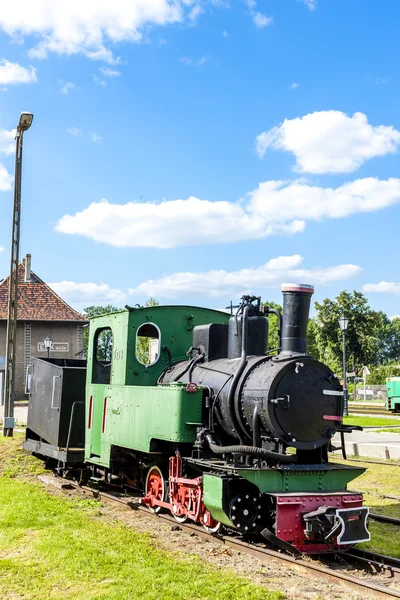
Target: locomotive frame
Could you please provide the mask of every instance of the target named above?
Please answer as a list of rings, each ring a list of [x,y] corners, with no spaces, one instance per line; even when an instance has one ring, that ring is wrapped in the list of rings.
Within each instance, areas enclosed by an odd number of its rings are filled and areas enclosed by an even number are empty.
[[[137,488],[143,491],[142,503],[155,512],[165,508],[180,522],[189,519],[203,524],[210,533],[216,533],[222,524],[241,534],[260,534],[271,543],[292,552],[321,553],[350,547],[353,543],[370,540],[366,525],[368,508],[362,506],[362,494],[347,491],[347,485],[365,470],[328,462],[328,448],[332,436],[341,424],[342,394],[338,380],[328,368],[306,354],[305,338],[312,287],[292,284],[284,287],[284,312],[280,332],[280,351],[277,356],[268,353],[268,311],[262,310],[259,298],[246,296],[230,315],[224,312],[189,306],[164,306],[133,308],[91,319],[85,388],[82,384],[82,368],[74,361],[51,359],[34,359],[25,448],[51,460],[59,472],[75,471],[82,481],[88,477],[125,488]],[[147,340],[145,352],[140,345],[142,339]]]

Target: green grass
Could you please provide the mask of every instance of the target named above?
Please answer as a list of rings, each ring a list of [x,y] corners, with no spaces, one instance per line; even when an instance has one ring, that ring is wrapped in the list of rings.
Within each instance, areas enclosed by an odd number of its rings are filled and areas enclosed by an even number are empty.
[[[335,456],[331,456],[329,459],[336,463],[341,463],[366,468],[366,472],[349,485],[350,489],[362,492],[364,496],[364,504],[370,508],[370,512],[400,518],[400,502],[396,500],[382,497],[385,495],[391,495],[400,496],[400,468],[396,468],[386,465],[383,461],[381,464],[361,463],[354,463],[350,460],[346,461]],[[369,528],[371,535],[371,541],[367,543],[358,545],[358,547],[400,558],[400,528],[393,525],[369,521]]]
[[[367,416],[354,416],[350,415],[343,418],[343,423],[347,425],[354,425],[366,427],[378,427],[400,425],[400,418],[398,419],[381,417]]]
[[[18,449],[19,439],[0,441],[0,598],[34,600],[152,600],[157,597],[166,600],[180,598],[188,599],[221,600],[236,598],[252,600],[277,600],[284,597],[278,592],[270,592],[228,571],[223,572],[203,562],[195,555],[172,554],[159,549],[149,535],[136,533],[128,527],[106,521],[99,513],[99,502],[53,496],[32,480],[32,473],[41,471],[36,460]]]
[[[376,433],[396,433],[400,435],[400,427],[398,428],[392,428],[388,427],[384,429],[379,429],[374,432]]]

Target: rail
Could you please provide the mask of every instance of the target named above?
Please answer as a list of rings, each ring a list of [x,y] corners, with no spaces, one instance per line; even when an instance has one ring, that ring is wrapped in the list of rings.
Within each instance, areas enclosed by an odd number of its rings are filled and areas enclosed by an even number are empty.
[[[400,598],[400,590],[366,579],[358,578],[338,570],[336,562],[334,568],[308,557],[304,559],[290,556],[265,547],[259,544],[249,543],[241,539],[222,534],[215,534],[212,539],[216,542],[253,556],[263,561],[284,563],[290,565],[290,568],[304,574],[312,574],[316,577],[335,583],[340,583],[357,591],[365,597],[381,599]],[[391,580],[400,579],[400,560],[390,557],[353,548],[350,552],[340,552],[333,556],[345,565],[358,569],[360,564],[364,570],[367,565],[373,572],[380,573],[384,572],[389,575]],[[178,523],[171,515],[159,513],[155,515],[139,503],[136,497],[106,492],[89,486],[81,486],[72,483],[73,487],[89,492],[97,499],[122,504],[131,509],[142,511],[157,518],[174,524],[184,531],[188,531],[206,539],[210,539],[210,534],[202,527],[193,523]],[[333,557],[327,556],[326,563]]]

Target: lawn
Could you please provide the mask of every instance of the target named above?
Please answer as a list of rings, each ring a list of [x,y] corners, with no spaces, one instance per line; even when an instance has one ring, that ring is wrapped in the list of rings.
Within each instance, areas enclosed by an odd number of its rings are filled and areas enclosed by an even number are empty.
[[[364,474],[349,484],[349,489],[364,493],[364,504],[370,508],[370,512],[400,518],[400,501],[382,497],[388,495],[400,496],[400,467],[394,467],[386,464],[354,463],[350,460],[345,461],[339,457],[331,455],[330,460],[333,462],[367,468]],[[369,528],[371,535],[371,542],[364,544],[360,544],[359,547],[400,558],[400,528],[392,525],[370,521]]]
[[[131,529],[118,523],[111,523],[99,517],[99,503],[93,500],[69,499],[52,495],[35,482],[32,474],[41,471],[40,463],[19,448],[20,440],[0,438],[0,598],[32,600],[151,600],[158,598],[165,600],[180,598],[190,599],[219,600],[238,598],[252,600],[277,600],[284,597],[278,592],[269,592],[263,587],[257,586],[231,572],[224,572],[204,563],[196,556],[168,553],[157,548],[149,535],[136,533]]]
[[[395,433],[400,435],[400,428],[388,427],[387,428],[381,429],[376,430],[375,433]]]
[[[374,416],[354,416],[350,415],[343,418],[343,423],[347,425],[355,425],[365,427],[392,427],[395,425],[400,425],[400,418],[389,418]]]

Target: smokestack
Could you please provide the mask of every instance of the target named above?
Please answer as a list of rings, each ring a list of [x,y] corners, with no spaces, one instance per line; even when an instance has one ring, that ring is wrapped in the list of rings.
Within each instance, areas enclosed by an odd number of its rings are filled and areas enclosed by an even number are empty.
[[[25,283],[30,282],[31,278],[31,254],[27,254],[24,261],[25,265]]]
[[[306,337],[311,297],[314,292],[313,285],[288,283],[281,286],[281,290],[283,294],[283,318],[281,348],[281,352],[291,353],[306,353],[307,345]]]

